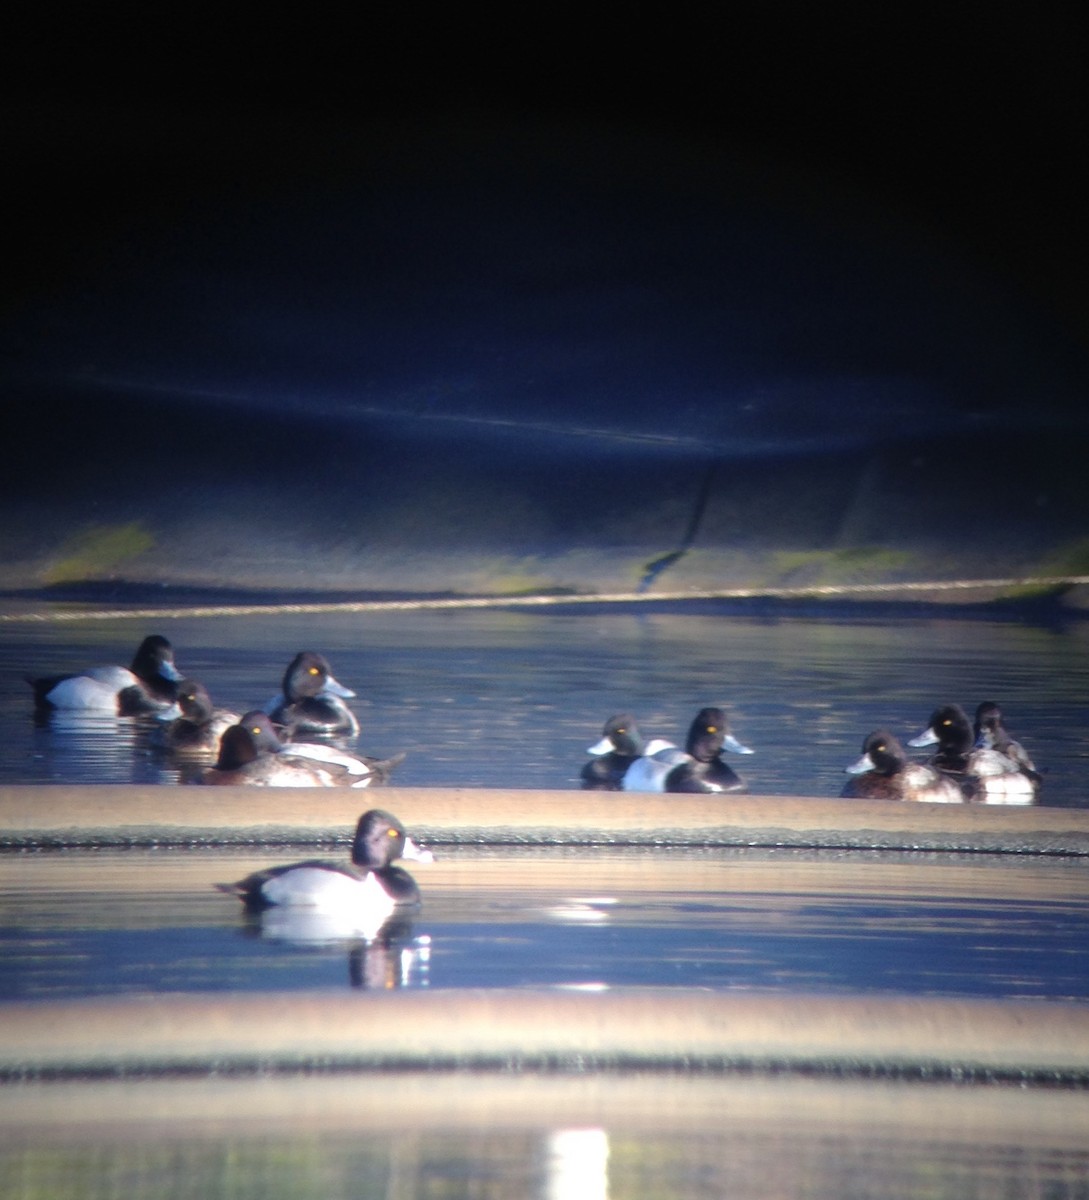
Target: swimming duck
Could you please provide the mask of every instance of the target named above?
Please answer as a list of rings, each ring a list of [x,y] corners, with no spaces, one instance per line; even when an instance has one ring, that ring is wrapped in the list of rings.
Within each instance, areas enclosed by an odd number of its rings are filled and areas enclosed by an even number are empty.
[[[731,733],[724,710],[715,706],[701,709],[690,726],[683,751],[671,747],[637,759],[623,777],[623,790],[680,793],[736,792],[745,789],[745,782],[720,758],[724,749],[739,754],[753,754],[753,750],[739,742]]]
[[[843,788],[841,796],[846,798],[873,799],[938,803],[963,803],[965,798],[958,783],[929,766],[910,763],[898,739],[886,730],[879,730],[869,734],[863,742],[861,759],[844,769],[852,777]]]
[[[237,713],[215,707],[206,688],[198,681],[186,679],[179,684],[175,704],[157,715],[157,719],[163,723],[157,739],[159,745],[173,755],[185,757],[217,757],[222,736],[230,726],[238,724],[240,718]]]
[[[141,642],[128,669],[118,666],[94,667],[77,674],[40,678],[26,677],[34,692],[35,705],[39,712],[58,710],[113,713],[124,716],[152,714],[170,707],[175,702],[177,685],[183,678],[175,664],[173,649],[169,641],[160,635],[150,635]]]
[[[638,758],[676,747],[662,739],[656,738],[647,743],[631,714],[621,713],[610,717],[604,725],[601,739],[586,750],[594,757],[583,766],[580,775],[583,790],[619,790],[626,772]]]
[[[216,763],[204,771],[201,780],[204,784],[285,787],[348,787],[359,788],[382,785],[388,781],[392,769],[405,758],[404,752],[385,760],[349,754],[332,746],[282,742],[270,717],[259,709],[244,715],[239,723],[227,729],[222,736]]]
[[[352,846],[351,865],[319,860],[308,860],[260,870],[235,883],[216,885],[219,890],[237,896],[251,913],[275,907],[290,907],[335,914],[356,922],[359,929],[376,931],[395,913],[413,908],[420,903],[419,889],[411,874],[392,863],[401,857],[424,863],[433,861],[433,855],[410,839],[400,821],[388,812],[373,808],[359,818]]]
[[[299,733],[325,736],[358,735],[359,725],[354,713],[343,703],[343,699],[354,698],[355,692],[336,681],[325,657],[317,652],[306,651],[297,654],[288,666],[283,679],[282,694],[266,705],[266,711],[276,723],[288,729],[290,739]]]
[[[1022,744],[1012,738],[1005,726],[1003,713],[999,704],[993,701],[984,701],[977,707],[973,729],[976,748],[989,748],[997,751],[1013,761],[1021,772],[1038,788],[1042,782],[1042,775],[1038,770]]]
[[[1035,802],[1035,784],[1020,771],[1016,763],[993,747],[976,747],[971,725],[963,709],[956,704],[943,705],[934,711],[925,730],[908,742],[909,746],[922,747],[936,744],[938,749],[930,760],[930,765],[944,775],[958,783],[967,800],[981,803],[1023,805]]]

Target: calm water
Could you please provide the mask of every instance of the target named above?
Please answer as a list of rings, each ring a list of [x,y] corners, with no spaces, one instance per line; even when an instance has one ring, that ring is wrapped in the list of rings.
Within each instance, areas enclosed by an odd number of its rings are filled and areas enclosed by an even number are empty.
[[[145,633],[162,632],[174,643],[180,669],[206,683],[217,703],[238,710],[261,705],[276,692],[286,663],[301,648],[325,651],[339,680],[357,690],[361,750],[378,755],[409,751],[394,780],[404,785],[574,788],[586,751],[612,712],[633,711],[647,734],[680,740],[697,709],[711,703],[727,707],[736,735],[757,752],[735,763],[754,793],[836,796],[867,732],[884,725],[905,739],[921,731],[936,704],[955,700],[971,713],[982,698],[1000,700],[1009,726],[1047,773],[1041,802],[1065,807],[1087,804],[1083,769],[1089,754],[1089,623],[1077,621],[1058,627],[1006,620],[913,616],[874,618],[742,617],[705,610],[683,612],[483,611],[218,617],[5,624],[0,627],[0,711],[6,727],[0,782],[176,782],[177,773],[149,751],[142,731],[125,721],[34,726],[23,672],[51,675],[98,663],[126,662]]]
[[[1089,1116],[1086,1094],[1043,1090],[792,1079],[669,1077],[489,1077],[443,1076],[174,1081],[136,1080],[95,1085],[28,1085],[0,1091],[0,1191],[14,1200],[69,1197],[85,1200],[178,1200],[211,1197],[252,1200],[435,1200],[719,1200],[723,1197],[813,1200],[1085,1200],[1089,1168],[1084,1132]]]
[[[774,993],[855,994],[1089,1001],[1089,892],[1080,860],[833,852],[528,850],[444,847],[435,864],[411,866],[425,896],[422,912],[368,946],[323,915],[276,910],[247,920],[236,900],[213,887],[268,864],[298,857],[289,851],[146,850],[8,854],[0,859],[0,1001],[143,993],[408,987],[601,988],[652,986]]]
[[[270,861],[265,851],[90,851],[0,855],[0,1002],[168,992],[400,988],[657,986],[771,993],[1089,1000],[1089,900],[1082,861],[778,851],[517,851],[459,847],[414,870],[425,894],[421,913],[371,946],[305,920],[246,921],[237,902],[212,887]],[[206,683],[219,703],[241,709],[265,702],[297,649],[323,649],[340,680],[357,689],[364,751],[409,753],[396,778],[402,784],[574,788],[586,750],[611,712],[632,709],[648,733],[679,738],[698,707],[724,703],[739,737],[757,753],[737,763],[755,793],[835,796],[866,732],[880,724],[911,737],[940,701],[1001,700],[1012,728],[1048,772],[1043,802],[1080,807],[1089,737],[1089,627],[924,616],[890,619],[759,619],[712,613],[578,611],[184,618],[0,625],[0,711],[7,722],[0,783],[177,781],[131,722],[35,726],[22,676],[127,660],[148,631],[171,638],[182,670]],[[1089,1193],[1084,1092],[758,1077],[424,1075],[30,1083],[0,1087],[0,1191],[13,1197],[374,1196],[568,1200],[806,1196],[812,1200],[987,1197],[1085,1200]]]
[[[1089,989],[1089,896],[1082,862],[966,856],[754,851],[581,851],[449,849],[429,868],[415,867],[426,897],[421,914],[385,944],[366,947],[315,928],[253,925],[212,885],[264,860],[227,851],[86,851],[0,855],[0,1000],[260,988],[303,992],[374,988],[693,986],[744,991],[1086,1000]],[[189,1196],[392,1197],[516,1200],[716,1200],[720,1196],[958,1200],[963,1196],[1084,1200],[1089,1181],[1087,1092],[1051,1089],[700,1073],[362,1073],[357,1074],[8,1084],[0,1087],[0,1192],[24,1200],[58,1196],[178,1200]]]

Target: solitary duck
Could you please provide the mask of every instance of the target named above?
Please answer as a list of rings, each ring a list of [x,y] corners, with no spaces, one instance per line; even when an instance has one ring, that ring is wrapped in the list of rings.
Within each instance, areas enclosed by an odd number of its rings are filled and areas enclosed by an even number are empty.
[[[239,723],[239,714],[229,710],[216,708],[206,687],[198,681],[187,679],[178,684],[176,703],[156,716],[163,724],[156,740],[161,748],[179,757],[204,758],[217,756],[222,736],[228,728]]]
[[[843,788],[841,796],[847,798],[942,803],[963,803],[965,798],[958,784],[929,766],[910,763],[898,739],[886,730],[877,730],[865,738],[860,759],[844,769],[852,777]]]
[[[343,701],[355,697],[355,692],[341,684],[335,678],[325,657],[317,652],[307,651],[298,653],[286,669],[282,685],[282,694],[269,703],[266,710],[271,719],[289,731],[289,737],[293,739],[296,734],[328,736],[357,735],[360,728],[356,716]]]
[[[216,884],[218,890],[237,896],[249,912],[259,912],[272,907],[293,907],[337,915],[357,924],[357,929],[375,931],[396,912],[410,910],[420,904],[420,894],[415,879],[404,869],[393,864],[399,857],[425,863],[433,861],[433,856],[409,837],[400,821],[388,812],[373,808],[359,818],[353,842],[350,865],[320,860],[308,860],[260,870],[233,884]]]
[[[387,783],[391,772],[405,757],[404,752],[385,760],[349,754],[332,746],[282,742],[270,717],[262,711],[254,710],[244,715],[238,724],[228,728],[222,736],[216,763],[204,771],[201,780],[204,784],[285,787],[345,787],[362,788]]]
[[[609,717],[604,726],[601,739],[586,750],[593,756],[582,768],[580,775],[583,790],[620,790],[624,776],[636,759],[674,747],[659,737],[646,742],[632,715],[626,712]]]
[[[743,791],[746,784],[721,757],[724,750],[747,755],[755,751],[739,742],[730,731],[725,711],[717,706],[701,709],[689,728],[684,751],[671,747],[637,759],[623,777],[623,790],[680,793],[714,793]]]
[[[934,711],[926,729],[907,743],[912,747],[939,746],[929,761],[931,766],[958,784],[967,800],[980,803],[1018,805],[1032,804],[1035,800],[1036,787],[1032,780],[1022,773],[1015,762],[997,750],[986,746],[976,747],[971,725],[963,709],[957,705],[944,705]]]
[[[36,709],[42,714],[56,710],[110,713],[125,716],[150,715],[170,707],[175,702],[177,685],[183,678],[175,664],[173,648],[167,638],[151,634],[140,644],[128,669],[118,666],[93,667],[77,674],[40,678],[26,677],[33,690]]]

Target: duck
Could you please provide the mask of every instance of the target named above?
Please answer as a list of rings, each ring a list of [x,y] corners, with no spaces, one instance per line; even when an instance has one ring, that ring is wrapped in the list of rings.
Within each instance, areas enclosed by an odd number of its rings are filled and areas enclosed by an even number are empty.
[[[586,750],[592,757],[582,768],[579,776],[583,790],[620,790],[624,775],[638,758],[656,754],[667,749],[675,749],[674,745],[658,737],[646,742],[631,713],[620,713],[612,716],[605,722],[600,740]]]
[[[730,731],[725,711],[717,707],[707,707],[700,710],[690,725],[683,751],[675,747],[668,747],[637,759],[623,776],[622,790],[680,793],[714,793],[743,791],[746,784],[721,757],[723,750],[746,755],[754,753],[752,749],[742,744]]]
[[[971,725],[963,708],[955,704],[939,706],[932,714],[926,728],[907,743],[912,747],[939,746],[928,763],[945,776],[957,782],[968,801],[991,804],[1023,805],[1035,803],[1036,785],[1022,773],[1015,762],[995,748],[976,745]]]
[[[178,684],[184,679],[174,660],[174,651],[169,641],[161,635],[150,635],[140,642],[129,668],[114,666],[93,667],[76,674],[41,678],[25,677],[33,690],[36,710],[40,713],[67,711],[110,713],[122,716],[152,715],[168,708],[175,702]]]
[[[178,686],[175,704],[156,715],[161,723],[157,738],[158,746],[174,755],[181,757],[204,758],[217,756],[222,736],[228,728],[239,723],[240,715],[232,711],[215,707],[207,689],[201,682],[184,678]]]
[[[403,868],[392,864],[402,858],[424,863],[434,861],[431,852],[413,841],[397,817],[385,810],[373,809],[364,812],[357,822],[349,865],[323,860],[308,860],[270,867],[251,874],[234,883],[216,885],[217,890],[240,898],[247,912],[260,913],[270,909],[300,909],[337,916],[342,930],[344,920],[375,935],[392,916],[418,908],[421,896],[415,879]]]
[[[1003,712],[999,704],[993,701],[983,701],[977,707],[973,728],[976,748],[991,748],[1004,755],[1016,764],[1019,770],[1039,788],[1044,778],[1021,743],[1013,739],[1005,726]]]
[[[863,741],[861,758],[844,770],[852,776],[841,792],[843,798],[890,800],[937,803],[964,803],[965,797],[959,785],[930,766],[910,762],[899,740],[886,729],[871,732]]]
[[[199,782],[210,785],[289,787],[346,787],[361,788],[386,784],[392,771],[406,756],[403,752],[388,759],[351,755],[332,746],[282,741],[278,731],[268,714],[260,710],[252,710],[222,734],[216,763],[204,770]]]
[[[316,651],[304,651],[297,654],[288,665],[283,678],[282,693],[267,704],[265,710],[272,719],[287,730],[290,740],[298,733],[330,737],[342,735],[355,736],[360,732],[357,717],[343,701],[355,697],[355,692],[336,681],[326,657]]]

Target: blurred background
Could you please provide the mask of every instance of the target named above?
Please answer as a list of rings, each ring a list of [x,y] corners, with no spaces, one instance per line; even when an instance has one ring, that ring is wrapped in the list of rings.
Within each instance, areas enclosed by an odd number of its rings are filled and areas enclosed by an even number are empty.
[[[169,14],[144,27],[95,11],[49,6],[7,22],[1,134],[7,180],[0,336],[6,460],[0,492],[0,589],[118,595],[147,587],[307,593],[691,590],[1077,574],[1089,569],[1086,390],[1089,331],[1085,66],[1075,17],[1018,5],[948,10],[768,4],[739,16],[651,10],[371,13],[350,25],[328,17]]]

